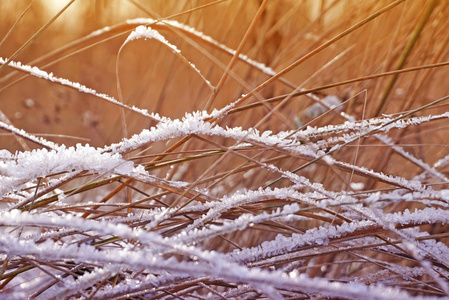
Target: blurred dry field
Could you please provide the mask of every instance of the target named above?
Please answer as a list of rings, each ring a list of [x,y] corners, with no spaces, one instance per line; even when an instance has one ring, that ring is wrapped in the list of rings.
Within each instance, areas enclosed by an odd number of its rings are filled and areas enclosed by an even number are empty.
[[[41,58],[36,65],[54,74],[85,85],[103,93],[117,97],[116,72],[117,62],[124,103],[174,118],[182,117],[184,113],[203,109],[211,92],[198,77],[169,50],[158,42],[139,40],[125,46],[117,60],[119,49],[134,26],[124,24],[129,19],[168,17],[209,3],[205,1],[149,1],[141,2],[148,10],[144,11],[129,1],[76,1],[28,46],[19,53],[16,60],[26,64]],[[123,137],[120,109],[68,88],[30,77],[15,82],[24,75],[5,68],[1,75],[1,110],[17,127],[33,133],[63,135],[48,139],[69,144],[88,141],[91,145],[100,146],[118,141]],[[283,76],[296,86],[313,88],[373,74],[394,70],[406,46],[429,5],[426,1],[408,1],[393,8],[314,55]],[[346,29],[387,5],[389,1],[269,1],[254,30],[242,48],[242,53],[279,71]],[[227,1],[170,18],[191,26],[233,49],[237,48],[260,5],[260,1]],[[0,46],[1,57],[9,57],[41,27],[64,5],[63,1],[34,1],[28,11],[18,20],[30,1],[2,1],[0,35],[4,38],[11,28],[11,33]],[[447,94],[447,68],[441,67],[400,75],[381,113],[396,113],[416,107]],[[407,59],[403,68],[429,64],[445,60],[447,40],[447,4],[442,0],[435,8]],[[346,112],[360,119],[366,94],[366,118],[373,117],[391,76],[334,87],[321,91],[345,99],[358,95],[346,106]],[[232,57],[196,40],[193,45],[168,28],[161,27],[161,33],[173,44],[215,85],[224,72],[209,56],[226,65]],[[243,86],[235,80],[228,79],[214,100],[213,107],[222,107],[265,80],[267,76],[239,61],[233,70],[247,86]],[[312,103],[307,97],[296,97],[283,106],[281,116],[273,116],[268,127],[277,130],[294,129],[293,119]],[[250,117],[244,112],[233,115],[229,122],[247,128],[268,111],[265,106],[250,111]],[[97,30],[111,25],[118,25],[114,30],[94,39],[87,40],[52,55],[47,55]],[[291,92],[291,88],[278,81],[259,92],[264,99]],[[149,121],[127,113],[128,134],[137,133],[151,125]],[[2,137],[1,145],[11,150],[21,149],[10,137]],[[312,125],[319,125],[341,122],[336,116],[323,118]],[[424,136],[417,134],[406,143],[416,143],[416,139]],[[413,147],[418,151],[426,151],[421,147]],[[445,151],[440,147],[435,151]]]
[[[288,181],[289,177],[264,166],[271,163],[281,170],[290,171],[322,186],[327,192],[322,200],[334,192],[359,199],[363,207],[369,206],[368,197],[387,193],[379,209],[386,213],[428,208],[447,208],[446,198],[434,196],[447,188],[449,169],[446,163],[436,164],[449,154],[448,124],[446,116],[412,126],[392,128],[388,133],[390,140],[382,140],[370,132],[350,142],[349,134],[358,131],[352,128],[320,135],[316,128],[372,119],[387,123],[386,117],[400,121],[448,112],[448,102],[443,100],[427,107],[422,107],[449,95],[448,41],[449,2],[428,0],[389,1],[321,0],[175,1],[117,0],[75,1],[52,22],[47,23],[71,1],[0,1],[0,57],[32,66],[113,97],[130,107],[136,107],[173,119],[182,119],[186,113],[218,110],[238,100],[231,111],[213,122],[223,128],[255,129],[278,134],[310,129],[313,134],[296,137],[301,143],[317,150],[317,159],[307,153],[292,153],[288,148],[252,140],[240,150],[231,149],[232,145],[248,140],[196,134],[154,142],[121,154],[125,158],[143,166],[159,179],[189,182],[189,187],[176,189],[168,184],[153,185],[125,176],[93,186],[87,186],[98,179],[96,172],[82,173],[57,186],[70,196],[73,205],[90,201],[105,203],[129,203],[121,208],[93,206],[60,207],[61,214],[73,214],[86,219],[120,218],[162,207],[187,207],[194,199],[204,203],[209,197],[224,197],[236,192],[267,188],[296,188],[304,194],[316,192],[312,186],[300,187]],[[106,147],[157,125],[157,121],[80,91],[7,66],[0,70],[0,101],[1,121],[61,145],[88,144],[95,147]],[[429,274],[421,252],[417,257],[405,246],[393,254],[376,248],[343,250],[342,239],[322,250],[275,262],[263,259],[245,265],[288,272],[297,269],[308,276],[344,283],[382,283],[389,286],[397,286],[415,296],[448,296],[447,281],[449,269],[435,256],[426,257],[438,275]],[[260,245],[277,237],[303,233],[313,228],[339,225],[366,218],[336,205],[320,209],[299,201],[302,211],[290,222],[274,219],[193,243],[205,249],[226,253]],[[231,280],[209,277],[203,281],[190,277],[148,292],[154,298],[186,294],[186,298],[203,296],[255,298],[282,296],[289,299],[333,295],[322,291],[284,290],[275,285],[276,291],[253,289],[249,280],[247,290]],[[407,224],[390,231],[384,226],[346,239],[376,238],[392,247],[405,239],[398,230],[411,226],[447,245],[447,224],[430,222],[417,225]],[[202,226],[222,225],[244,213],[258,215],[294,201],[267,195],[262,201],[233,207]],[[45,213],[58,210],[48,204],[57,187],[37,197],[41,178],[33,178],[24,189],[36,204],[5,195],[3,201],[20,209]],[[153,229],[164,237],[173,237],[202,217],[202,213],[175,215],[161,221]],[[157,39],[140,39],[124,42],[138,25],[150,26],[180,51],[185,61]],[[0,147],[11,152],[39,149],[42,145],[18,139],[9,131],[0,132]],[[170,20],[182,23],[282,75],[277,76],[253,65],[190,31],[171,25]],[[334,96],[344,102],[340,107],[314,118],[311,108],[316,100]],[[148,271],[132,269],[102,281],[96,287],[123,283],[129,277],[137,278]],[[428,199],[422,193],[415,198],[404,194],[415,195],[410,183],[416,177],[423,186],[434,189]],[[3,262],[2,276],[28,263],[8,256]],[[424,268],[418,277],[398,279],[398,267]],[[0,287],[13,294],[13,275],[1,278]],[[91,287],[72,293],[77,297],[93,294]],[[93,243],[106,236],[92,234],[84,238]],[[144,195],[150,199],[142,205],[130,205]],[[388,193],[395,190],[406,191],[396,200]],[[211,84],[206,82],[186,61],[191,62]],[[45,295],[45,288],[39,287],[34,296]],[[135,288],[133,297],[138,298],[144,289]],[[107,295],[128,297],[121,290]],[[128,226],[141,228],[141,223],[129,221]],[[335,297],[358,298],[342,292]],[[70,262],[54,271],[76,266]],[[81,187],[82,193],[66,192]],[[85,266],[91,272],[98,265]],[[430,197],[441,204],[428,203]]]

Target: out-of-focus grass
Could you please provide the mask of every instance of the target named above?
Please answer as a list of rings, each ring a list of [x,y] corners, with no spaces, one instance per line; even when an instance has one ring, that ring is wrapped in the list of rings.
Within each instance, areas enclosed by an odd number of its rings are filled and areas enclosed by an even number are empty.
[[[298,85],[307,80],[306,87],[314,87],[389,70],[395,66],[426,5],[425,1],[414,1],[396,7],[309,59],[286,75],[291,82]],[[356,4],[350,1],[333,1],[323,7],[314,1],[297,3],[288,1],[271,1],[242,52],[278,71],[344,29],[385,5],[374,0]],[[34,78],[28,78],[1,91],[2,101],[0,109],[20,128],[37,133],[69,135],[89,139],[91,144],[100,146],[121,139],[122,135],[117,109],[74,91]],[[186,112],[202,109],[209,93],[200,80],[168,50],[156,42],[139,40],[126,46],[122,51],[119,63],[119,72],[125,103],[138,106],[171,117],[180,117]],[[104,1],[87,2],[79,1],[73,5],[16,58],[23,62],[29,62],[95,30],[136,17],[149,17],[129,1],[108,2]],[[107,94],[116,96],[115,67],[117,51],[127,34],[97,45],[54,64],[46,69],[60,76],[96,89]],[[174,18],[192,26],[232,48],[236,48],[257,8],[257,2],[231,1],[215,5]],[[406,95],[414,95],[418,104],[445,94],[446,89],[443,77],[439,73],[445,74],[446,68],[432,70],[425,86],[419,86],[426,71],[400,75],[383,111],[387,113],[400,111],[410,101]],[[415,47],[406,62],[406,66],[424,65],[432,62],[445,45],[445,3],[437,6]],[[54,11],[48,8],[52,4],[35,1],[0,49],[2,57],[8,57],[49,18]],[[389,78],[381,78],[352,85],[339,87],[322,92],[346,98],[366,89],[368,97],[366,116],[372,116]],[[220,78],[222,70],[173,32],[163,32],[214,84]],[[293,127],[293,120],[311,101],[303,97],[289,101],[283,113],[286,119],[273,118],[272,122],[279,123],[279,130]],[[193,1],[168,5],[164,2],[144,3],[162,18],[206,3]],[[1,33],[3,37],[27,5],[27,1],[2,2],[4,15]],[[234,80],[228,80],[215,101],[215,107],[221,107],[245,91]],[[253,86],[267,78],[239,62],[234,71]],[[282,84],[276,83],[263,90],[262,95],[266,98],[291,91]],[[127,121],[130,133],[135,133],[148,126],[148,121],[132,116]],[[334,57],[349,48],[349,52],[339,60],[312,78],[308,78]],[[360,115],[363,99],[350,100],[348,112]],[[200,45],[225,64],[231,58],[203,45]],[[246,127],[259,118],[247,118],[245,114],[238,114],[239,123]],[[2,87],[17,78],[16,74],[2,82]],[[62,138],[65,143],[74,144],[78,140]],[[263,115],[266,111],[259,109],[249,113]],[[10,144],[11,139],[3,138],[3,145]],[[18,145],[8,145],[10,150],[19,149]],[[46,62],[55,61],[59,56],[49,58]],[[2,73],[2,79],[8,74],[8,70]],[[328,123],[329,119],[323,118],[322,123]]]

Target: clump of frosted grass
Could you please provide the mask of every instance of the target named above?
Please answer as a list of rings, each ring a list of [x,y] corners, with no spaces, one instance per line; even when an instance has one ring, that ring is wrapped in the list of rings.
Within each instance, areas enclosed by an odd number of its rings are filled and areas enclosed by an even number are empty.
[[[419,116],[379,117],[360,120],[344,113],[341,100],[333,94],[323,98],[310,94],[318,102],[305,108],[302,115],[308,118],[318,117],[330,110],[344,118],[340,124],[285,130],[262,130],[225,125],[218,122],[238,108],[239,98],[211,112],[193,111],[179,119],[162,116],[124,103],[84,85],[14,60],[8,66],[55,84],[67,86],[157,122],[157,124],[117,143],[96,148],[82,143],[73,148],[57,144],[1,121],[1,128],[36,144],[40,149],[11,153],[5,149],[0,152],[0,191],[2,202],[0,213],[1,293],[8,299],[34,297],[42,299],[80,298],[99,299],[175,296],[219,298],[270,298],[321,297],[353,299],[433,299],[449,295],[449,248],[430,229],[449,223],[449,189],[426,183],[436,181],[448,184],[448,179],[442,170],[449,162],[448,155],[437,156],[435,164],[419,158],[394,142],[388,133],[426,125],[449,117],[449,112]],[[360,147],[360,138],[371,138],[419,168],[419,172],[405,176],[377,170],[341,155],[351,144]],[[194,71],[213,92],[216,88],[203,73],[155,28],[159,21],[137,18],[126,23],[139,25],[128,36],[122,46],[142,37],[165,45]],[[159,142],[188,144],[190,139],[211,141],[208,146],[170,156],[174,149],[147,157],[140,152]],[[237,52],[192,28],[175,21],[163,21],[158,26],[172,27],[194,36],[198,41],[211,44],[232,55]],[[266,75],[275,76],[277,72],[240,53],[237,58]],[[308,167],[332,173],[338,183],[321,182],[314,172],[302,172]],[[387,188],[368,189],[371,181],[380,182]],[[296,169],[281,162],[288,158],[290,163],[304,162]],[[112,28],[95,31],[91,36],[100,36]],[[200,171],[194,177],[184,175],[196,168]],[[243,159],[244,163],[234,163],[233,158]],[[254,179],[261,173],[264,179]]]

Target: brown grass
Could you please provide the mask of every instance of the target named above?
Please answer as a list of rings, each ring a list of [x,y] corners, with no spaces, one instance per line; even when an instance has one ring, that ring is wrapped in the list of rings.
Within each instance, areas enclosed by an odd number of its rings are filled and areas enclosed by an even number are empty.
[[[306,92],[322,98],[332,94],[345,101],[342,111],[358,121],[388,115],[399,120],[447,112],[447,100],[424,106],[448,95],[448,4],[444,1],[382,1],[337,0],[333,1],[222,1],[209,5],[212,1],[84,1],[78,0],[13,58],[114,97],[129,106],[136,106],[175,120],[195,111],[219,109],[235,101],[237,105],[224,118],[207,120],[221,126],[249,128],[276,133],[298,129],[295,119],[314,127],[341,124],[348,120],[335,110],[314,119],[305,115],[314,101]],[[192,243],[202,249],[226,253],[239,249],[257,246],[280,235],[287,237],[322,226],[326,227],[372,219],[351,205],[319,207],[306,202],[306,196],[318,191],[312,187],[299,187],[263,165],[270,163],[283,170],[293,172],[323,186],[329,194],[320,194],[321,200],[335,200],[330,194],[351,195],[367,208],[376,206],[386,213],[420,210],[429,207],[446,208],[446,200],[437,191],[447,190],[447,181],[427,175],[420,179],[423,186],[434,188],[428,196],[365,170],[354,170],[353,165],[410,180],[423,172],[423,163],[432,166],[448,154],[447,118],[388,131],[393,143],[420,160],[422,165],[381,142],[370,132],[350,142],[330,140],[358,130],[302,137],[302,144],[318,146],[334,159],[351,165],[328,164],[321,154],[314,158],[306,153],[296,153],[281,145],[268,145],[252,140],[251,145],[240,149],[230,149],[237,142],[248,142],[247,137],[239,139],[194,134],[146,144],[120,154],[140,165],[161,181],[146,182],[130,176],[98,174],[88,170],[79,170],[56,187],[46,185],[68,173],[53,174],[31,180],[19,190],[2,196],[4,211],[10,210],[7,204],[38,214],[50,211],[92,220],[114,220],[132,213],[140,214],[154,211],[158,208],[177,207],[177,211],[151,229],[164,237],[173,237],[206,213],[208,209],[187,213],[182,209],[190,203],[217,201],[240,190],[256,190],[261,187],[295,187],[305,199],[276,196],[262,197],[259,201],[231,208],[201,226],[222,225],[246,213],[260,215],[296,201],[302,207],[291,221],[273,218],[257,224]],[[309,276],[344,283],[382,284],[399,288],[413,296],[449,296],[443,282],[447,282],[449,269],[445,263],[430,254],[415,254],[405,241],[408,227],[416,228],[428,234],[413,239],[417,245],[428,239],[447,244],[447,226],[440,222],[397,224],[390,229],[379,218],[376,224],[330,240],[325,243],[299,246],[284,253],[237,263],[245,266],[288,272],[296,270]],[[156,121],[65,86],[29,75],[8,66],[0,71],[0,111],[5,115],[1,121],[56,143],[71,146],[80,143],[102,148],[156,125]],[[254,282],[232,280],[219,275],[203,274],[130,290],[134,294],[118,293],[113,297],[139,299],[145,295],[152,299],[182,297],[267,298],[281,295],[286,298],[330,297],[329,292],[276,286],[272,294]],[[44,1],[23,1],[2,1],[0,5],[0,39],[9,34],[0,45],[0,57],[8,58],[21,47],[62,8],[47,7]],[[13,255],[4,251],[0,282],[0,292],[10,295],[20,289],[16,285],[27,281],[27,270],[43,269],[39,276],[47,276],[55,283],[68,276],[80,277],[103,265],[95,262],[64,259],[51,260],[37,255]],[[190,33],[162,24],[150,25],[183,53],[217,89],[212,91],[192,69],[160,42],[141,39],[122,45],[129,34],[138,24],[126,24],[126,20],[140,17],[175,20],[190,26],[223,44],[275,70],[278,74],[272,77]],[[144,247],[132,239],[89,231],[71,233],[72,243],[93,245],[98,249]],[[162,270],[130,267],[75,292],[74,297],[92,297],[106,285],[115,286],[130,278],[162,274]],[[0,136],[0,147],[11,152],[42,148],[39,144],[21,140],[6,130]],[[397,189],[402,199],[385,199],[377,206],[366,200],[377,193],[387,195]],[[424,268],[424,274],[402,278],[398,267]],[[190,262],[191,255],[172,249],[160,255]],[[26,296],[43,297],[52,286],[41,285]],[[162,179],[188,181],[188,187],[174,187]],[[85,38],[89,33],[111,25],[111,30],[90,38]],[[132,228],[144,228],[145,224],[135,220],[125,223]],[[55,230],[37,223],[37,233]],[[20,204],[19,194],[26,192],[30,201]],[[17,232],[32,227],[26,224],[1,224],[18,226]],[[363,190],[352,189],[350,182],[363,183]],[[448,166],[434,168],[446,177]],[[361,245],[354,242],[368,238],[372,244]],[[342,292],[336,298],[358,298]],[[61,192],[68,196],[63,203],[57,200]],[[69,243],[67,237],[59,236],[53,239]],[[337,144],[343,145],[340,150],[330,149]]]

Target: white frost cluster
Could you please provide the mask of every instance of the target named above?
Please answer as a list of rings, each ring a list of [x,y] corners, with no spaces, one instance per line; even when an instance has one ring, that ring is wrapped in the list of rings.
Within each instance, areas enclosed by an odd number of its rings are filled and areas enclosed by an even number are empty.
[[[71,147],[67,148],[63,145],[52,150],[42,149],[38,149],[27,152],[19,152],[12,154],[5,150],[2,151],[2,161],[0,161],[0,194],[2,195],[19,187],[22,183],[47,176],[54,173],[78,171],[86,170],[102,174],[114,173],[119,174],[125,174],[130,173],[133,169],[135,163],[123,159],[119,153],[112,154],[90,146],[78,144],[76,147]]]
[[[166,45],[171,48],[174,52],[179,53],[180,53],[180,50],[174,45],[170,43],[157,31],[149,27],[142,26],[138,26],[135,30],[133,30],[126,40],[125,44],[133,40],[142,38],[151,39],[155,39]]]

